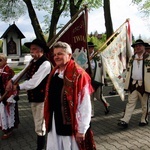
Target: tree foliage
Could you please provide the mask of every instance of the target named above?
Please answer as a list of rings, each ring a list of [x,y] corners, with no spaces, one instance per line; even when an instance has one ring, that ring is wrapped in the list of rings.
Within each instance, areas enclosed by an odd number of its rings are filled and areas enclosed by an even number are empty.
[[[30,53],[30,49],[23,45],[21,47],[21,52],[24,53]]]
[[[17,20],[21,15],[25,14],[25,10],[24,8],[25,6],[23,1],[19,0],[1,0],[0,5],[1,10],[0,11],[0,17],[2,21],[6,21],[7,22],[11,20],[11,19],[15,20],[15,19]]]
[[[0,11],[1,20],[4,21],[13,20],[11,19],[16,20],[22,15],[23,15],[28,12],[30,20],[34,30],[36,37],[42,40],[46,40],[44,38],[44,33],[47,33],[48,35],[48,41],[55,35],[58,27],[58,22],[60,18],[60,16],[68,16],[72,17],[84,4],[88,4],[88,7],[91,8],[97,8],[101,6],[101,0],[56,0],[46,1],[48,0],[1,0],[1,1],[0,5],[2,9]],[[44,22],[46,27],[45,29],[44,27],[45,31],[43,30],[38,19],[37,13],[35,12],[40,11],[46,12],[43,14],[48,14],[44,16]]]
[[[143,13],[148,17],[150,16],[150,0],[132,0],[133,3],[137,5],[138,5],[139,10]]]
[[[95,35],[90,36],[89,35],[87,39],[89,42],[93,42],[95,46],[95,50],[98,50],[102,47],[106,40],[106,34],[101,34],[101,38],[98,38],[98,36],[94,34]]]

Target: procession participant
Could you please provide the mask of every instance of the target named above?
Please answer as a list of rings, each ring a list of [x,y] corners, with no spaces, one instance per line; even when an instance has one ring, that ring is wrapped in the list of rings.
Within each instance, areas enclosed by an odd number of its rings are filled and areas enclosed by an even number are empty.
[[[94,92],[91,96],[92,110],[91,118],[92,117],[94,117],[94,98],[96,98],[96,99],[101,101],[103,104],[105,108],[106,109],[105,114],[108,114],[109,113],[109,109],[110,105],[106,100],[103,95],[103,86],[104,84],[107,85],[106,74],[106,72],[103,65],[102,59],[100,55],[93,57],[90,61],[91,65],[92,75],[92,85],[95,91]],[[88,47],[89,55],[92,56],[94,52],[94,47],[96,46],[92,43],[94,42],[88,42]]]
[[[127,70],[126,72],[125,89],[129,91],[128,99],[128,103],[127,103],[123,118],[122,117],[118,123],[118,126],[125,128],[127,128],[132,114],[134,110],[138,99],[141,101],[142,110],[142,114],[141,119],[139,123],[139,126],[144,126],[148,124],[148,93],[150,93],[150,79],[150,58],[149,54],[145,52],[145,47],[148,45],[143,40],[139,39],[134,42],[136,43],[132,44],[132,46],[134,49],[134,54],[129,60]]]
[[[146,48],[145,46],[146,53],[150,54],[150,44],[147,44]],[[149,107],[148,105],[149,109],[148,111],[150,114],[150,95],[149,97],[149,101],[148,99]]]
[[[93,90],[91,84],[91,80],[89,76],[84,69],[81,68],[75,61],[71,59],[72,57],[72,52],[71,47],[67,43],[59,41],[59,42],[55,43],[53,47],[53,53],[54,59],[56,66],[50,74],[48,78],[46,89],[45,106],[44,113],[46,124],[46,128],[48,132],[47,143],[47,150],[96,150],[95,146],[92,133],[90,128],[91,114],[91,108],[90,95]]]
[[[17,91],[10,91],[7,95],[0,103],[0,130],[1,128],[4,134],[1,138],[3,140],[9,138],[12,134],[13,129],[18,127],[19,123],[18,106],[17,100],[19,99]],[[5,54],[1,53],[0,54],[0,96],[1,98],[6,91],[5,90],[5,89],[8,82],[14,75],[15,74],[13,70],[8,66],[7,62],[7,58]]]
[[[7,90],[11,89],[13,85],[14,90],[16,88],[20,90],[25,90],[27,91],[28,99],[31,105],[31,108],[33,116],[35,127],[35,131],[37,135],[37,150],[41,150],[44,148],[45,142],[45,136],[46,132],[44,116],[44,103],[45,89],[47,77],[51,70],[51,65],[50,63],[45,56],[44,53],[46,53],[50,50],[49,49],[46,44],[46,43],[38,39],[34,39],[32,42],[28,42],[24,44],[26,47],[30,48],[30,53],[33,59],[29,62],[23,70],[12,78],[6,88],[7,88]],[[26,73],[25,80],[22,82],[17,86],[12,84],[15,80],[15,79],[21,75],[21,74],[28,66],[29,68]],[[30,68],[29,66],[30,64]]]

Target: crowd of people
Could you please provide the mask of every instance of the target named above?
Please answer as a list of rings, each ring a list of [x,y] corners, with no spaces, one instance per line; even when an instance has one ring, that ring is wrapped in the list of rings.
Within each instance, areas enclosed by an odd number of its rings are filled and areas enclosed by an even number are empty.
[[[96,150],[93,134],[91,127],[91,118],[94,117],[94,101],[98,100],[102,102],[105,108],[105,114],[108,114],[110,105],[103,96],[103,85],[107,86],[106,73],[104,65],[100,54],[95,57],[91,57],[90,61],[91,69],[91,76],[72,59],[72,51],[71,47],[68,43],[59,41],[53,45],[53,59],[55,63],[54,67],[45,55],[49,50],[45,42],[35,38],[32,42],[25,43],[24,45],[30,49],[30,53],[32,57],[31,61],[28,63],[22,71],[15,75],[12,69],[7,65],[7,58],[4,54],[0,54],[0,93],[1,97],[0,106],[0,127],[4,133],[1,139],[8,139],[12,134],[13,129],[18,127],[19,123],[18,102],[19,98],[18,94],[20,90],[26,90],[29,102],[31,106],[35,128],[35,132],[37,136],[37,150],[42,150],[46,147],[46,150]],[[128,102],[127,102],[123,117],[118,121],[118,126],[122,128],[127,128],[138,99],[141,100],[142,116],[138,126],[144,126],[148,125],[149,99],[150,88],[149,84],[150,72],[150,45],[139,38],[131,45],[134,49],[134,55],[129,59],[126,71],[126,76],[124,89],[128,92]],[[88,42],[88,47],[89,57],[93,55],[95,46],[92,42]],[[19,79],[23,76],[23,81],[19,83]]]

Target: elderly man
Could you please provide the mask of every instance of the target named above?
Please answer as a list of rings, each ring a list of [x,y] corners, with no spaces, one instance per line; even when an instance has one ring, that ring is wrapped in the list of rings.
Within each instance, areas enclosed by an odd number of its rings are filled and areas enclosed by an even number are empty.
[[[49,49],[46,45],[46,43],[38,39],[36,39],[31,42],[28,42],[24,44],[26,47],[30,48],[30,53],[33,58],[26,66],[23,70],[12,78],[9,82],[6,88],[7,90],[16,89],[16,88],[20,90],[27,90],[28,97],[29,101],[31,104],[31,108],[33,115],[35,127],[35,131],[37,135],[37,150],[41,150],[44,148],[45,142],[45,136],[46,132],[44,116],[44,104],[45,88],[48,74],[50,73],[51,69],[51,65],[50,63],[45,56],[44,53],[46,53],[50,50]],[[17,87],[13,83],[24,71],[27,67],[29,67],[26,73],[25,81],[20,83]],[[30,68],[29,66],[30,64]]]
[[[150,93],[150,70],[150,58],[149,54],[145,52],[145,48],[147,45],[148,44],[142,41],[144,40],[139,39],[135,41],[136,42],[132,45],[131,45],[134,49],[134,54],[129,60],[128,66],[127,69],[125,85],[125,90],[127,90],[129,91],[128,100],[123,118],[122,117],[117,125],[123,128],[127,128],[132,114],[134,110],[138,99],[140,99],[142,108],[142,114],[141,119],[139,123],[139,126],[144,126],[148,124],[148,93]]]

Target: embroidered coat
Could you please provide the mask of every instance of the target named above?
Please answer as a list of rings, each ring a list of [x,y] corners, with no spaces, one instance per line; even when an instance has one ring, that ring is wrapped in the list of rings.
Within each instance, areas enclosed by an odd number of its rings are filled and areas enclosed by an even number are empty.
[[[0,129],[4,130],[5,131],[12,128],[17,128],[19,123],[20,123],[19,119],[18,108],[17,100],[19,100],[18,94],[17,96],[16,93],[17,95],[16,91],[9,91],[5,97],[2,101],[1,103],[0,101]],[[1,96],[5,93],[5,89],[8,82],[14,75],[15,74],[13,70],[6,64],[0,71],[0,94]],[[12,96],[16,95],[15,97],[11,98]],[[11,104],[7,105],[7,103],[8,102]],[[11,101],[16,101],[15,103]],[[9,97],[9,102],[8,100]]]
[[[14,75],[15,74],[13,70],[7,65],[5,65],[4,68],[3,68],[1,73],[0,74],[0,83],[1,81],[0,86],[0,93],[2,96],[5,92],[5,89],[8,82]],[[11,91],[10,91],[5,98],[4,100],[5,102],[7,98],[12,94],[14,93]]]

